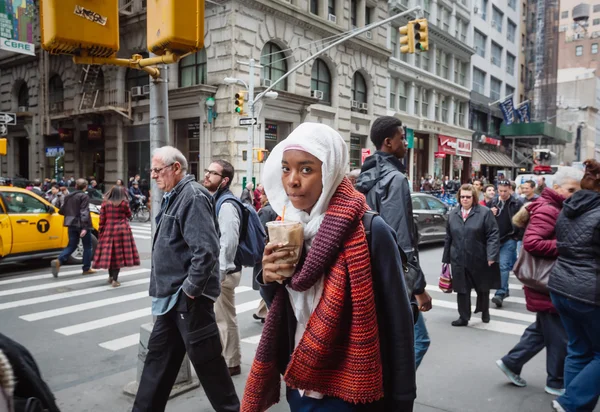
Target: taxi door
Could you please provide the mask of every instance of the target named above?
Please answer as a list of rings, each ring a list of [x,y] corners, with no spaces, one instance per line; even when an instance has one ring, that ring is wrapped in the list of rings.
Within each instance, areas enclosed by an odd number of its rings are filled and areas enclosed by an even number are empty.
[[[12,236],[12,232],[10,220],[8,215],[3,207],[3,203],[0,194],[0,257],[4,257],[11,253]]]
[[[48,213],[48,204],[36,196],[32,194],[21,192],[10,192],[3,192],[3,196],[8,212],[8,216],[12,227],[13,235],[13,244],[11,254],[36,252],[50,249],[61,248],[57,241],[52,239],[52,225],[58,225],[52,214]],[[60,220],[62,225],[62,216]]]

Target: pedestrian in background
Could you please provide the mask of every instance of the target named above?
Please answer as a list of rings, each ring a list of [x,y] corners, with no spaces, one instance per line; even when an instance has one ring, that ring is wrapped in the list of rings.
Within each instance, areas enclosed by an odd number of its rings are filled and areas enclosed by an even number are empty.
[[[105,195],[100,214],[99,240],[94,259],[94,268],[99,269],[108,269],[109,273],[108,282],[114,287],[119,287],[118,276],[122,267],[140,266],[140,259],[128,220],[131,216],[131,212],[126,191],[123,186],[115,186]]]
[[[122,179],[117,179],[116,184],[118,186],[124,186],[124,183]]]
[[[520,376],[523,366],[543,349],[546,348],[546,365],[547,377],[545,391],[551,395],[560,396],[564,391],[564,366],[567,349],[567,336],[557,312],[552,303],[549,294],[524,286],[527,310],[536,313],[536,321],[525,330],[519,342],[509,353],[496,363],[514,385],[521,387],[527,386],[526,381]],[[562,167],[555,173],[553,188],[545,188],[540,198],[526,205],[513,219],[516,226],[526,228],[523,240],[523,247],[533,258],[556,259],[558,255],[555,227],[564,201],[580,188],[580,181],[583,175],[581,171],[571,167]]]
[[[261,197],[264,192],[264,188],[262,184],[257,184],[256,189],[254,190],[253,197],[254,207],[257,212],[261,209],[262,206]]]
[[[486,206],[494,200],[496,196],[496,193],[495,186],[491,184],[488,184],[484,186],[484,190],[483,192],[484,196],[483,200],[482,200],[478,203],[483,206]]]
[[[461,207],[453,209],[448,216],[446,237],[442,262],[451,265],[452,279],[452,286],[457,295],[459,318],[452,322],[452,326],[467,326],[471,316],[471,290],[475,289],[477,296],[475,313],[482,313],[482,322],[489,323],[490,319],[489,308],[489,290],[500,287],[500,272],[498,264],[500,249],[498,225],[491,211],[486,207],[477,204],[477,190],[471,185],[465,183],[460,189],[457,195]]]
[[[537,186],[535,190],[535,193],[540,196],[546,186],[546,184],[545,177],[541,176],[540,175],[537,179]]]
[[[475,200],[478,204],[479,203],[483,200],[484,200],[484,194],[483,183],[481,179],[474,179],[473,181],[473,185],[476,190],[477,190],[478,196]]]
[[[535,188],[536,186],[534,181],[532,180],[526,180],[521,186],[521,197],[522,195],[524,201],[527,202],[533,201],[539,197],[539,195],[535,193]]]
[[[253,190],[253,185],[250,181],[246,186],[242,193],[241,197],[240,198],[241,202],[249,205],[253,205],[254,203]]]
[[[568,349],[565,364],[564,382],[566,393],[553,402],[554,410],[560,412],[593,411],[600,397],[600,264],[600,185],[600,163],[595,160],[584,161],[585,173],[581,183],[581,189],[564,202],[562,211],[557,221],[556,228],[558,259],[550,275],[548,288],[550,289],[552,301],[558,311],[568,336]]]

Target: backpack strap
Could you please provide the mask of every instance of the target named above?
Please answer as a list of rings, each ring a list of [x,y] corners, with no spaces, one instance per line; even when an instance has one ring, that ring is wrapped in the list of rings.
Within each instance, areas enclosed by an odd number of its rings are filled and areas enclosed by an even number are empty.
[[[240,233],[239,240],[244,239],[246,235],[248,223],[248,215],[242,202],[236,197],[232,194],[225,194],[219,198],[216,204],[216,214],[218,218],[221,206],[226,202],[232,203],[237,210],[239,214],[240,220]]]

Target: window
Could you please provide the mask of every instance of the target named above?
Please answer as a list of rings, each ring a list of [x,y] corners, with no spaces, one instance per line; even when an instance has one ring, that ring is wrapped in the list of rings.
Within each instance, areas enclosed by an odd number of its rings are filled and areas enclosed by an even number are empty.
[[[429,19],[431,8],[430,0],[423,0],[423,10],[425,18]]]
[[[508,19],[507,30],[507,38],[510,42],[515,43],[516,35],[516,31],[517,27],[515,23]]]
[[[310,11],[313,15],[314,14],[318,15],[319,11],[319,0],[310,0]]]
[[[561,14],[561,19],[564,19],[569,17],[569,12],[568,10],[566,11],[562,11]]]
[[[507,52],[506,71],[509,74],[513,76],[514,76],[514,71],[515,67],[516,57],[511,54]]]
[[[435,98],[434,117],[435,121],[440,121],[440,107],[439,107],[441,99],[444,97],[439,94],[437,94],[437,98]]]
[[[449,32],[450,10],[449,12],[448,9],[444,8],[443,8],[442,18],[443,28],[445,32]]]
[[[127,69],[125,82],[126,86],[126,91],[132,92],[131,91],[133,87],[142,87],[148,85],[150,81],[149,76],[146,72],[140,70],[134,69]],[[143,59],[148,57],[148,52],[143,52],[139,53],[136,53],[142,55]],[[148,98],[148,95],[144,96],[135,97],[132,99],[137,99]]]
[[[335,0],[328,0],[328,14],[333,15],[335,15]]]
[[[593,54],[597,54],[598,52],[598,43],[593,43],[591,47],[591,53]]]
[[[366,145],[367,136],[363,136],[351,134],[350,138],[349,153],[350,157],[349,161],[350,171],[361,167],[361,156],[362,150]]]
[[[330,72],[327,66],[323,60],[317,59],[314,63],[312,68],[311,81],[311,90],[318,90],[323,92],[323,98],[322,100],[324,103],[331,104],[331,77]]]
[[[390,44],[391,49],[393,57],[398,58],[399,49],[398,44],[399,33],[399,29],[392,27],[391,33]]]
[[[460,103],[456,103],[456,108],[454,114],[454,124],[465,127],[464,126],[464,119],[465,103],[464,103],[458,102]]]
[[[351,24],[352,28],[356,28],[357,26],[357,0],[351,0],[351,16],[350,21],[351,19]]]
[[[502,28],[503,14],[500,10],[495,7],[493,7],[492,22],[492,27],[496,29],[497,31],[501,33],[502,32]]]
[[[20,87],[18,93],[17,99],[18,103],[18,107],[23,107],[27,109],[29,106],[29,93],[27,83],[23,82]]]
[[[492,55],[491,60],[492,64],[501,67],[502,57],[502,47],[493,42],[492,43],[492,48],[491,46]]]
[[[55,112],[62,111],[64,106],[64,90],[63,83],[59,75],[56,74],[51,77],[49,82],[48,91],[48,98],[50,106],[50,112]]]
[[[581,46],[576,46],[575,50],[576,56],[582,56],[583,54],[583,46],[579,45]]]
[[[448,61],[449,59],[449,55],[445,53],[442,53],[442,77],[445,79],[449,79],[449,65]]]
[[[514,97],[515,88],[512,87],[508,85],[506,85],[506,91],[505,96],[507,97],[511,95],[513,95],[513,101],[515,96]]]
[[[414,114],[418,116],[419,115],[420,103],[419,104],[420,100],[421,92],[422,89],[418,87],[415,87],[414,90]]]
[[[477,54],[485,58],[486,47],[486,43],[487,39],[486,36],[479,32],[480,31],[475,30],[474,39],[474,43],[476,51]]]
[[[447,123],[448,123],[448,113],[449,103],[450,97],[444,97],[442,101],[442,111],[441,118],[442,122]]]
[[[514,10],[516,10],[516,0],[508,0],[508,6]]]
[[[207,65],[206,50],[203,49],[196,53],[185,57],[179,63],[179,87],[187,87],[207,83]]]
[[[372,23],[371,18],[372,12],[372,8],[368,7],[366,7],[365,12],[365,25],[369,25]]]
[[[467,85],[465,83],[466,79],[466,70],[467,72],[466,64],[465,62],[461,62],[459,59],[455,59],[455,63],[454,67],[455,69],[455,73],[454,82],[460,85],[465,86]]]
[[[6,192],[4,195],[5,203],[9,213],[22,214],[34,214],[45,213],[47,210],[45,204],[28,194],[13,192]]]
[[[487,18],[487,12],[488,4],[488,0],[480,0],[479,5],[480,3],[479,11],[481,18],[485,21]]]
[[[421,112],[421,116],[427,118],[428,116],[428,110],[429,96],[431,92],[425,89],[422,90]]]
[[[440,211],[444,211],[444,212],[448,210],[444,203],[434,198],[429,197],[425,197],[425,199],[424,199],[427,204],[428,208],[424,208],[426,209]]]
[[[435,72],[437,76],[441,76],[441,57],[442,53],[440,48],[436,48],[436,54],[435,52],[436,62],[436,72]]]
[[[407,110],[407,93],[406,91],[407,83],[403,81],[398,81],[398,91],[399,101],[398,110],[406,112]]]
[[[600,25],[600,19],[596,18],[597,19],[593,19],[593,25]]]
[[[362,74],[355,72],[353,79],[353,83],[352,92],[353,100],[357,101],[360,103],[367,103],[367,89],[366,82]]]
[[[485,78],[486,74],[482,71],[476,68],[473,68],[473,91],[478,92],[476,93],[484,94],[485,90]]]
[[[466,86],[466,76],[468,68],[468,63],[466,62],[461,62],[461,64],[460,79],[459,84],[463,86]]]
[[[594,13],[599,12],[600,12],[600,4],[597,4],[593,6],[593,11]]]
[[[498,79],[491,77],[490,88],[490,97],[492,100],[496,100],[500,99],[502,82]]]
[[[460,21],[460,38],[462,42],[466,42],[466,34],[468,26],[468,23]]]
[[[422,53],[421,58],[421,68],[422,70],[429,71],[429,66],[430,58],[428,53]]]
[[[390,80],[390,99],[389,97],[390,105],[390,109],[396,109],[397,96],[398,84],[398,79],[392,77]]]
[[[415,53],[414,56],[414,65],[416,68],[420,68],[421,66],[421,57],[422,53]]]
[[[271,82],[279,80],[287,71],[287,61],[285,55],[280,47],[276,44],[272,42],[267,42],[261,53],[261,57],[260,64],[263,66],[262,71],[262,78],[271,80]],[[283,91],[287,90],[287,78],[280,83],[276,85],[274,89]]]
[[[427,208],[426,204],[424,200],[421,196],[411,196],[412,205],[413,211],[418,211],[427,210]]]

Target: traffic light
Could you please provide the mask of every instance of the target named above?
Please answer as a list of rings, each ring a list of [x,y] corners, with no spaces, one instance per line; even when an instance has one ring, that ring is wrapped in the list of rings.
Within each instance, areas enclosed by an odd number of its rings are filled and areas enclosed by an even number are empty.
[[[401,46],[400,51],[402,53],[414,53],[415,51],[414,26],[413,22],[408,22],[406,26],[400,27],[399,31],[402,36],[399,41]]]
[[[148,50],[157,55],[162,55],[168,52],[179,55],[198,51],[204,47],[204,17],[205,9],[204,0],[147,0],[147,42]]]
[[[414,49],[421,51],[429,51],[428,34],[428,23],[426,19],[418,19],[414,21],[414,34],[415,44]]]
[[[7,154],[7,139],[5,138],[0,138],[0,155],[2,156],[6,156]]]
[[[119,49],[119,0],[41,0],[40,7],[40,20],[41,42],[43,49],[53,54],[86,55],[92,57],[112,57]]]
[[[242,115],[244,114],[244,94],[241,90],[235,94],[234,99],[235,97],[235,109],[234,109],[237,114]]]
[[[265,149],[259,148],[255,148],[253,149],[256,155],[255,157],[256,161],[256,163],[263,163],[266,159],[268,155],[269,151]]]

